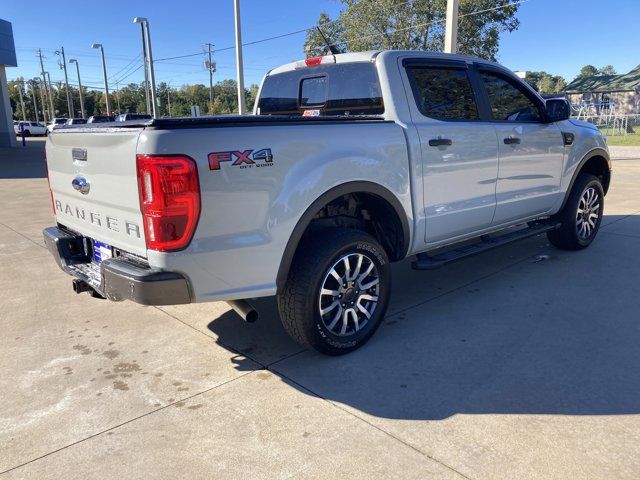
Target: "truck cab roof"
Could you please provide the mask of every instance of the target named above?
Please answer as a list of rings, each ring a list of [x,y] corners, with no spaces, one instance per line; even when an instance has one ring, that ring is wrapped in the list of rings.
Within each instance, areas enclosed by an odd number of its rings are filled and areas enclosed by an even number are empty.
[[[424,58],[481,63],[504,69],[500,64],[474,56],[459,54],[453,54],[431,51],[407,50],[370,50],[370,51],[347,53],[333,55],[329,54],[321,57],[312,57],[315,59],[323,59],[319,62],[326,63],[337,63],[372,62],[379,58],[385,61],[392,61],[397,58],[409,56],[417,56]],[[311,66],[305,63],[310,59],[304,59],[297,61],[291,62],[275,68],[268,72],[267,76],[290,71]]]

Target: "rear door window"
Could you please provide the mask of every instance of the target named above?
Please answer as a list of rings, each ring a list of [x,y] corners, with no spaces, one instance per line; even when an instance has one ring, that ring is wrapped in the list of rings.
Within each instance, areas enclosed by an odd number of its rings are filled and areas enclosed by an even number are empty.
[[[417,106],[421,113],[427,117],[439,120],[450,121],[472,121],[480,119],[473,90],[466,70],[442,67],[427,67],[417,66],[407,68],[407,73],[410,81]]]
[[[302,115],[308,110],[313,110],[316,115],[376,115],[384,113],[382,94],[375,64],[367,62],[358,63],[328,64],[271,75],[265,78],[258,103],[258,114],[263,115],[281,114],[286,115]]]

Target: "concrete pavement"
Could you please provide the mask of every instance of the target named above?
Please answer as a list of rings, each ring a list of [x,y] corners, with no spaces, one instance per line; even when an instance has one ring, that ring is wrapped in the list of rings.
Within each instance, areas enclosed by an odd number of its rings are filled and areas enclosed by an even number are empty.
[[[571,253],[552,249],[543,235],[433,271],[414,272],[407,261],[394,265],[394,291],[388,317],[370,344],[346,357],[328,358],[301,349],[288,338],[279,323],[273,299],[258,300],[262,316],[256,324],[245,324],[223,303],[155,308],[101,301],[71,292],[70,281],[54,264],[42,244],[39,231],[53,222],[46,179],[42,177],[41,142],[30,140],[30,152],[0,151],[0,323],[3,333],[0,354],[0,470],[6,478],[622,478],[640,478],[640,349],[639,297],[640,259],[640,160],[615,160],[615,176],[605,206],[606,218],[598,238],[588,250]]]

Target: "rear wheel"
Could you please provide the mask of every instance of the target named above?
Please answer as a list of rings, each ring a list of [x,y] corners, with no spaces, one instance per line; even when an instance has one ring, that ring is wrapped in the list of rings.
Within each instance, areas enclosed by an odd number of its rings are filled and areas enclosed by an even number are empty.
[[[585,248],[591,244],[597,234],[602,220],[604,208],[604,191],[600,180],[591,174],[581,173],[577,178],[565,205],[555,218],[561,222],[561,227],[547,233],[548,238],[553,245],[559,248],[569,250],[577,250]]]
[[[324,354],[339,355],[355,350],[367,342],[379,326],[387,308],[391,285],[391,276],[389,262],[385,251],[373,237],[361,231],[331,228],[320,231],[301,245],[295,257],[284,290],[278,297],[278,305],[283,325],[292,338],[302,345],[311,347]]]
[[[30,130],[25,130],[24,133],[25,137],[27,137],[31,136],[31,134]]]

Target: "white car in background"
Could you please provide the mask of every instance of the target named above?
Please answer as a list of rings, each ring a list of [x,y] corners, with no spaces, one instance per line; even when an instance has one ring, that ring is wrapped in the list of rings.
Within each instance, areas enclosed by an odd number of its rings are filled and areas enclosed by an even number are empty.
[[[37,122],[26,121],[14,121],[14,128],[16,135],[21,135],[21,125],[23,125],[25,136],[43,135],[47,135],[47,128],[41,124]]]
[[[63,125],[67,122],[68,118],[55,118],[46,126],[47,134],[52,132],[54,128],[54,127],[58,126]]]

